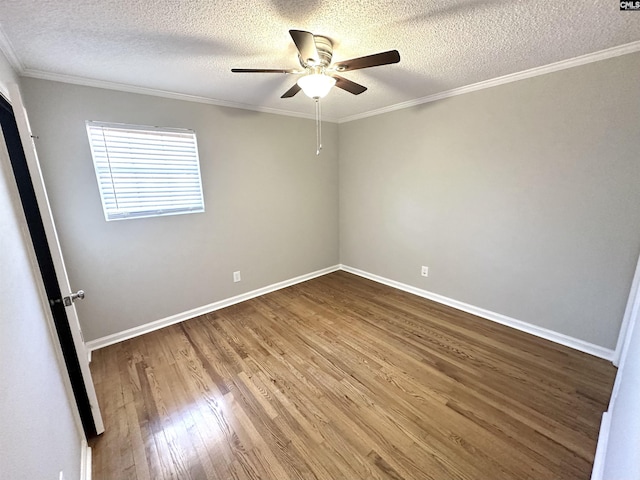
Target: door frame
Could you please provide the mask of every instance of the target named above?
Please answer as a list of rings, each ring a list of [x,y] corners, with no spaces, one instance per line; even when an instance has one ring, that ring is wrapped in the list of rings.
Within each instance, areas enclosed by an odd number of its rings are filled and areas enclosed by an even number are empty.
[[[625,311],[612,361],[612,363],[618,368],[624,353],[625,353],[626,341],[629,336],[632,326],[640,313],[640,256],[639,258],[636,267],[626,306]]]
[[[7,151],[20,199],[27,223],[29,233],[51,311],[55,328],[83,429],[88,439],[104,432],[104,427],[90,370],[87,352],[83,339],[76,310],[73,305],[65,306],[60,300],[71,292],[57,235],[27,118],[19,90],[17,85],[9,85],[11,102],[0,96],[0,113],[3,117],[2,126]]]

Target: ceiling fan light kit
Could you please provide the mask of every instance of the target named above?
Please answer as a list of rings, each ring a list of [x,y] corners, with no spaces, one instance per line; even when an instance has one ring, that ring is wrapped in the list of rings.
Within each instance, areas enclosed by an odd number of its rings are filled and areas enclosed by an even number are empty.
[[[289,30],[291,37],[298,50],[298,60],[303,70],[281,69],[255,69],[233,68],[232,73],[270,73],[305,74],[280,98],[290,98],[294,96],[301,90],[309,97],[315,100],[316,106],[317,156],[321,149],[321,124],[319,99],[324,98],[334,86],[356,95],[363,93],[367,88],[338,75],[334,72],[342,72],[396,63],[400,62],[400,56],[397,50],[388,51],[331,64],[333,52],[333,46],[330,39],[310,32],[299,30]]]
[[[319,99],[325,97],[336,83],[336,79],[323,73],[311,73],[300,78],[297,82],[297,84],[307,96],[313,99]]]

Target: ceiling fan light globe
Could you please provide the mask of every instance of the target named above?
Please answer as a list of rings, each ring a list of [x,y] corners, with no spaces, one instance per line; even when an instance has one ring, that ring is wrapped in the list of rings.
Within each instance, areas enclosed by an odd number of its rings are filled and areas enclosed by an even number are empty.
[[[297,82],[297,83],[306,95],[311,98],[316,99],[325,97],[336,83],[336,79],[327,75],[321,74],[311,74],[301,77]]]

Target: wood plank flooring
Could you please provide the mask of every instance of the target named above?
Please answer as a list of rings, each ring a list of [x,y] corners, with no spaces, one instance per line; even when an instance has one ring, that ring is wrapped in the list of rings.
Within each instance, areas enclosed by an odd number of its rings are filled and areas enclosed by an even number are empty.
[[[589,479],[602,412],[606,409],[616,369],[605,361],[344,272],[337,272],[96,351],[91,365],[107,431],[93,442],[93,480],[154,479],[434,479],[498,480],[503,479]]]

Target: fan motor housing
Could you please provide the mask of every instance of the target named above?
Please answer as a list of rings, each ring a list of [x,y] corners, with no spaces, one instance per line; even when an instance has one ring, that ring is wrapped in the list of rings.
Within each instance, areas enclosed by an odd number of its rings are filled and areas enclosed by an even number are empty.
[[[303,59],[298,55],[300,63],[304,68],[311,67],[320,67],[327,68],[331,63],[333,51],[333,47],[332,43],[330,39],[324,36],[314,35],[314,38],[317,52],[320,60],[318,64],[309,63]]]

